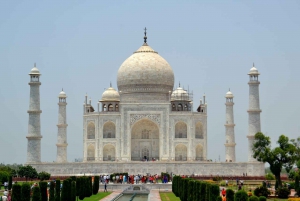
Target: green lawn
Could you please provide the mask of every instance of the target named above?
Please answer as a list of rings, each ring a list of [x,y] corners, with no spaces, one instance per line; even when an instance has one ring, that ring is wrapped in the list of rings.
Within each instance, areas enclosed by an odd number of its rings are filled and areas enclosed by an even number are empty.
[[[161,196],[162,201],[180,201],[180,199],[173,194],[175,193],[171,193],[167,192],[169,193],[160,193],[160,198]]]
[[[91,197],[83,199],[85,200],[83,201],[98,201],[103,198],[109,195],[110,194],[112,193],[110,192],[98,192],[98,194],[96,195],[92,195]]]

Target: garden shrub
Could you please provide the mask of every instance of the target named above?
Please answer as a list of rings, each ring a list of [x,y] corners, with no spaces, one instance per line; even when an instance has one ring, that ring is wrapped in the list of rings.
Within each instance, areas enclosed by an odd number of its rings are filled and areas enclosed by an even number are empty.
[[[47,182],[39,182],[40,191],[41,195],[41,201],[48,201],[47,194]]]
[[[259,201],[267,201],[267,198],[264,196],[260,196],[259,199]]]
[[[79,196],[81,192],[81,177],[77,177],[76,180],[76,196]]]
[[[220,196],[218,196],[216,200],[218,201],[222,201],[222,197]]]
[[[21,184],[20,186],[17,182],[17,184],[14,184],[12,187],[12,199],[10,200],[15,201],[21,201],[22,198],[21,193]]]
[[[183,181],[183,185],[182,192],[180,197],[181,201],[187,201],[188,199],[188,191],[189,185],[188,185],[190,180],[192,180],[188,178],[184,178]]]
[[[33,188],[32,201],[41,201],[41,197],[40,188],[37,186],[36,186],[34,187]]]
[[[247,192],[243,191],[245,190],[241,190],[237,192],[236,192],[234,196],[234,201],[248,201],[248,196]]]
[[[88,177],[89,187],[89,196],[88,197],[92,196],[93,194],[93,188],[92,177]]]
[[[200,201],[206,201],[209,199],[207,198],[206,200],[206,187],[207,183],[205,182],[201,182],[201,188]]]
[[[193,195],[196,190],[195,188],[194,190],[194,186],[195,180],[189,180],[188,183],[188,193],[187,200],[191,200],[192,201],[193,199]]]
[[[217,198],[220,194],[220,189],[218,185],[212,184],[210,188],[210,200],[212,201],[217,199]]]
[[[11,190],[12,188],[12,175],[9,175],[8,178],[8,190]]]
[[[64,201],[69,201],[70,199],[69,200],[71,192],[70,180],[68,179],[67,179],[63,181],[63,184],[61,194],[61,200]]]
[[[210,201],[211,200],[210,197],[211,184],[207,183],[206,185],[205,194],[206,201]]]
[[[251,196],[250,198],[249,196],[249,201],[259,201],[259,198],[256,196]]]
[[[275,176],[271,173],[267,173],[265,176],[266,180],[275,180]]]
[[[300,176],[298,172],[295,176],[295,191],[296,191],[298,196],[300,196],[300,183],[299,185]]]
[[[30,201],[30,199],[31,187],[29,183],[26,182],[22,184],[21,189],[21,197],[22,197],[21,201]]]
[[[56,181],[55,190],[55,201],[61,201],[60,190],[60,183],[61,185],[60,181],[61,182],[58,178]]]
[[[198,181],[195,182],[196,186],[196,190],[194,196],[193,201],[199,201],[201,198],[201,186],[202,182]]]
[[[290,190],[288,188],[284,187],[276,189],[276,190],[275,194],[279,197],[277,198],[288,198],[289,193],[290,195]]]
[[[93,194],[96,195],[98,193],[99,189],[99,176],[95,176],[94,178],[93,189]]]
[[[259,187],[257,187],[254,191],[254,195],[258,197],[261,196],[267,197],[271,194],[267,187],[261,186]]]
[[[71,192],[70,201],[76,201],[76,181],[71,180]]]
[[[55,184],[52,180],[50,183],[49,197],[49,201],[55,201],[55,188],[54,190],[55,186]]]
[[[226,192],[226,201],[234,201],[234,191],[231,189],[227,189]]]

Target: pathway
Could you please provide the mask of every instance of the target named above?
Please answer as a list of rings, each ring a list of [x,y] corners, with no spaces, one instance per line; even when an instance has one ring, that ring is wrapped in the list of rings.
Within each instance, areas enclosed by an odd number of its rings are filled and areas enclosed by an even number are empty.
[[[118,195],[122,193],[122,190],[118,190],[114,191],[109,195],[102,199],[100,200],[103,201],[110,201]]]
[[[155,201],[161,201],[160,194],[159,195],[159,190],[158,189],[154,189],[150,191],[149,198],[148,200]]]

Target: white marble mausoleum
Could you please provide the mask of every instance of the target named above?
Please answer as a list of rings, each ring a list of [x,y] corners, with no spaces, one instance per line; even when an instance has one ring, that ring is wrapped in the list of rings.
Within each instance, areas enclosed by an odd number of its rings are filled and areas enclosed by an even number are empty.
[[[176,174],[223,175],[241,175],[246,172],[249,176],[259,176],[264,175],[264,164],[258,162],[252,158],[252,146],[254,134],[260,130],[259,84],[258,77],[259,73],[253,64],[249,74],[250,80],[248,84],[250,88],[249,105],[249,132],[247,136],[249,141],[249,153],[248,162],[239,163],[235,161],[235,151],[233,103],[233,95],[231,91],[227,92],[225,96],[226,114],[225,131],[226,135],[225,148],[226,162],[218,163],[207,161],[207,104],[204,95],[202,100],[195,104],[192,93],[180,86],[174,89],[174,73],[168,62],[147,44],[147,37],[145,31],[144,44],[122,63],[117,73],[117,90],[111,86],[103,92],[102,96],[95,105],[85,95],[85,102],[83,106],[83,162],[67,162],[67,95],[63,90],[59,95],[59,108],[57,150],[57,159],[55,163],[42,163],[40,153],[42,136],[40,132],[40,102],[39,97],[40,73],[36,66],[30,71],[30,97],[28,142],[27,163],[32,165],[39,171],[46,171],[54,175],[100,174],[118,172],[129,172],[129,174],[146,173],[157,174],[161,172],[172,172]]]

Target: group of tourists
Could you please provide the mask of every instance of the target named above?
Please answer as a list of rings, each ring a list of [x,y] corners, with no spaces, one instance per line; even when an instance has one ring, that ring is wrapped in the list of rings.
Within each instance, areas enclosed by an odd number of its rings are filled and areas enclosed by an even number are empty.
[[[3,196],[0,196],[1,201],[11,201],[11,191],[8,191],[6,188],[3,194]]]
[[[156,175],[139,175],[141,174],[135,175],[125,175],[119,174],[121,175],[115,175],[111,177],[110,175],[100,175],[100,182],[103,184],[108,184],[110,180],[111,181],[114,183],[126,184],[130,184],[147,183],[154,183],[152,184],[158,183],[159,175],[155,174]],[[162,182],[163,183],[168,183],[168,177],[165,175],[161,178]]]

